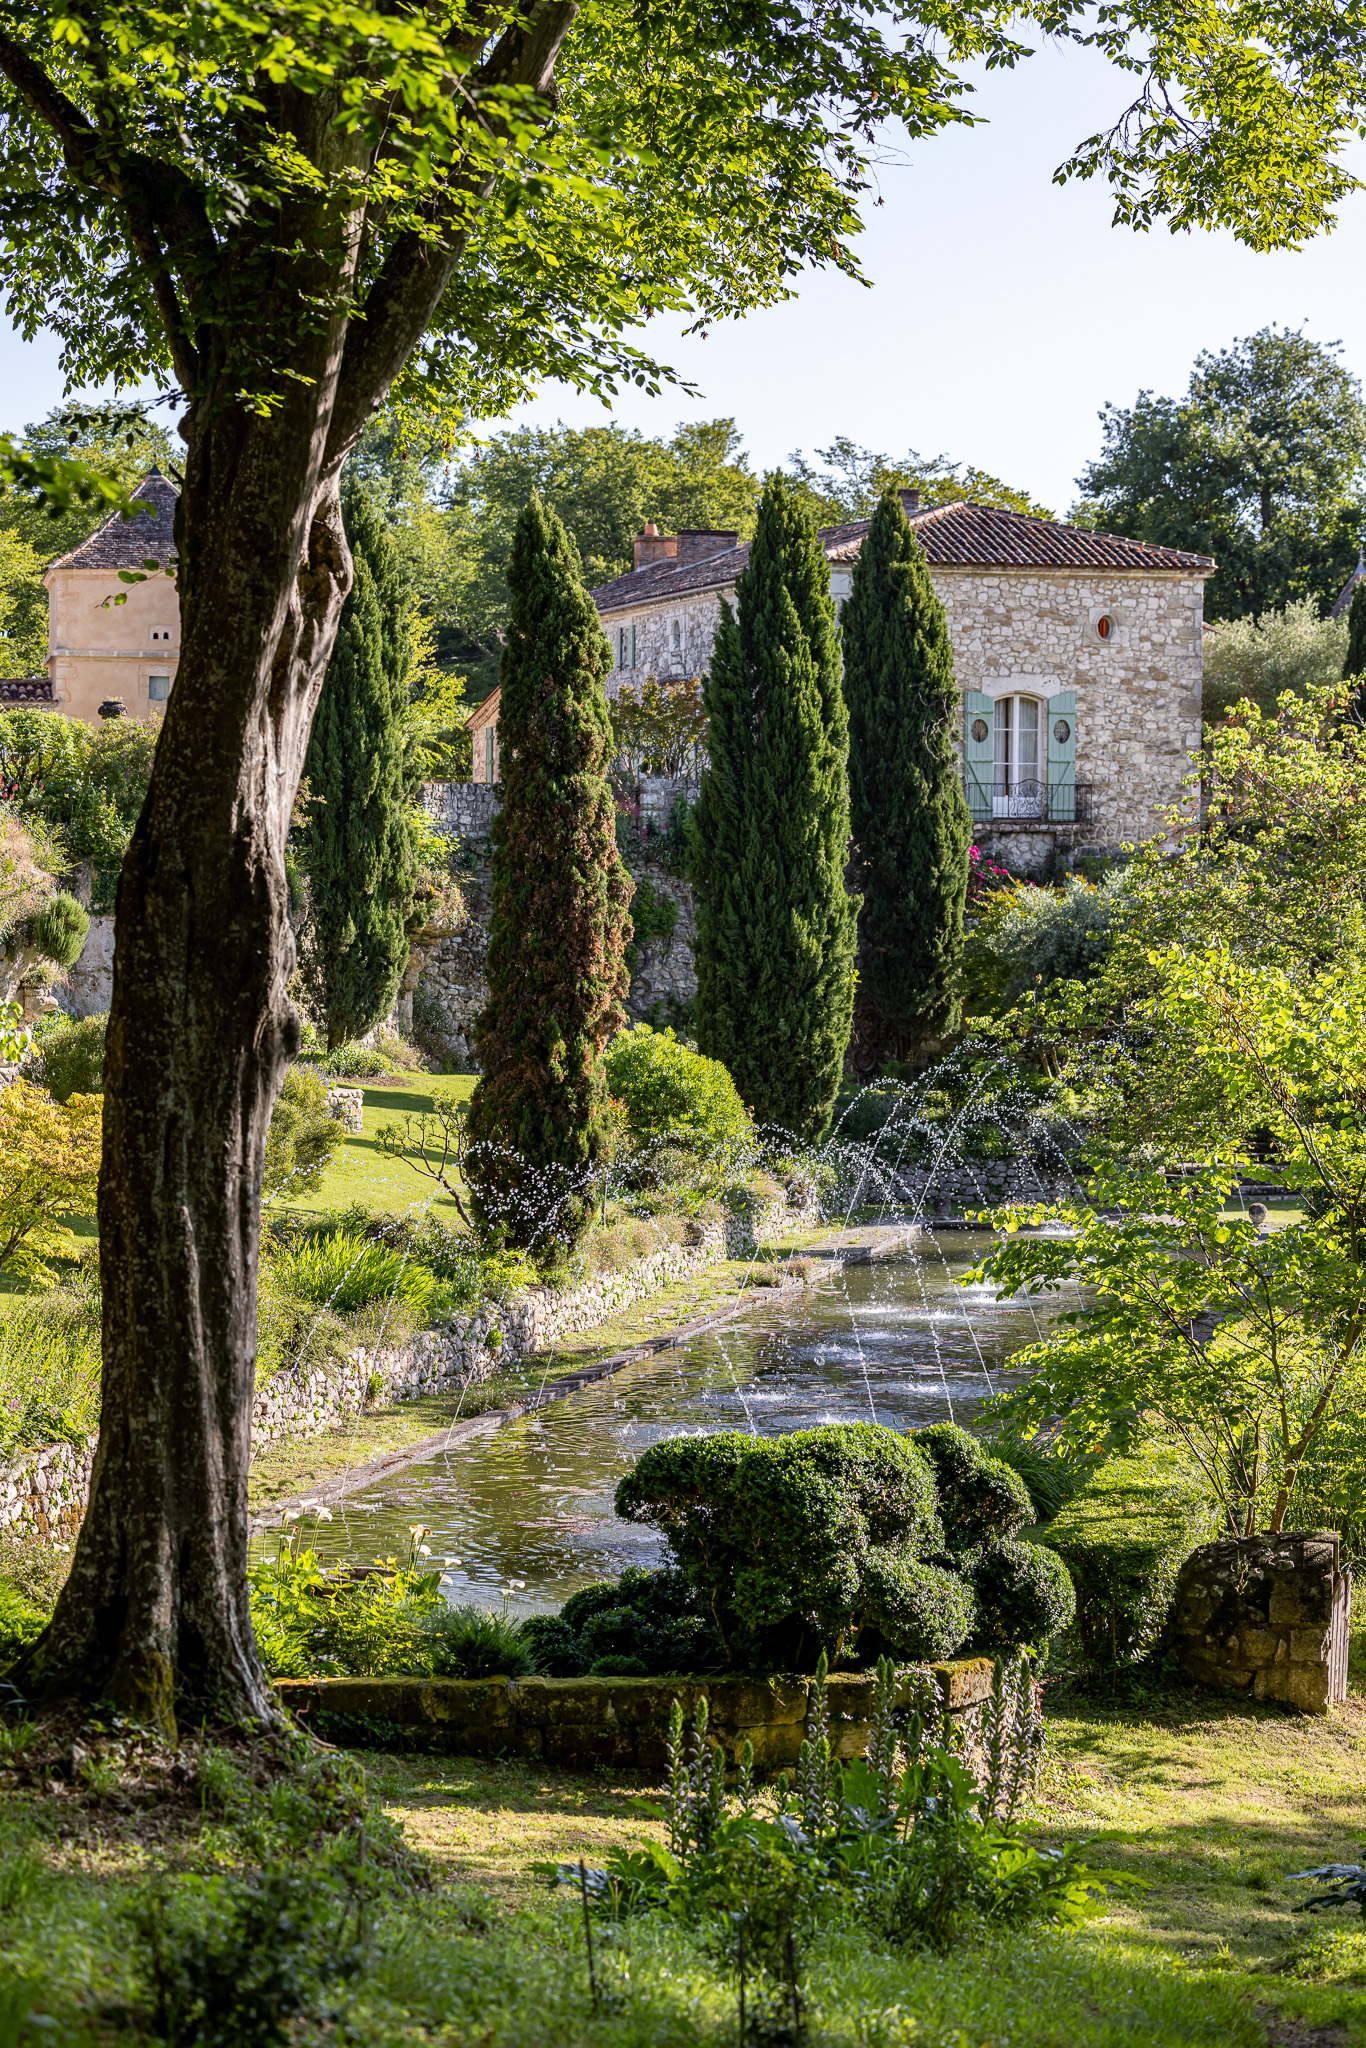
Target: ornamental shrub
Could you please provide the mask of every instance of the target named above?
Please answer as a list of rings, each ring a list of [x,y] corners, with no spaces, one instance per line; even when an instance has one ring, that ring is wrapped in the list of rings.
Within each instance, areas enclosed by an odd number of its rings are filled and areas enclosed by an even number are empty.
[[[862,1571],[866,1633],[858,1642],[861,1661],[884,1650],[908,1659],[933,1660],[951,1655],[973,1633],[975,1606],[972,1587],[956,1572],[895,1550],[879,1548],[869,1552]]]
[[[523,1625],[502,1614],[470,1604],[448,1605],[443,1601],[422,1615],[418,1624],[419,1638],[429,1654],[433,1675],[471,1680],[495,1676],[518,1677],[532,1674],[537,1668]]]
[[[822,1647],[835,1656],[852,1649],[870,1622],[889,1649],[921,1655],[928,1595],[896,1590],[888,1574],[890,1553],[914,1560],[943,1550],[944,1539],[931,1464],[908,1438],[876,1425],[842,1423],[766,1439],[735,1432],[673,1439],[650,1447],[616,1489],[616,1510],[624,1519],[651,1524],[664,1532],[686,1582],[702,1594],[732,1665],[748,1669],[813,1669]],[[952,1631],[941,1603],[935,1627],[945,1655]],[[896,1634],[900,1626],[915,1627],[914,1642]]]
[[[1012,1649],[1022,1644],[1038,1645],[1067,1628],[1075,1616],[1076,1600],[1071,1578],[1060,1556],[1039,1544],[1010,1537],[981,1545],[964,1567],[976,1597],[975,1644],[988,1650]]]
[[[90,916],[77,900],[66,891],[57,891],[27,922],[23,937],[41,956],[63,969],[71,967],[80,958],[90,926]]]
[[[1076,1590],[1078,1628],[1084,1652],[1092,1665],[1104,1671],[1140,1663],[1161,1634],[1182,1562],[1191,1551],[1217,1533],[1221,1520],[1202,1480],[1166,1445],[1153,1445],[1128,1457],[1112,1456],[1051,1522],[1042,1540],[1064,1560]]]
[[[340,1124],[330,1113],[325,1083],[315,1069],[295,1065],[287,1071],[269,1126],[266,1142],[262,1186],[263,1194],[296,1197],[317,1188],[344,1135]]]
[[[573,1594],[558,1616],[533,1618],[522,1625],[539,1671],[551,1676],[647,1676],[718,1671],[725,1663],[725,1654],[719,1635],[703,1611],[699,1593],[675,1570],[652,1571],[631,1566],[616,1580],[590,1585]]]
[[[671,1144],[730,1157],[749,1148],[754,1134],[749,1116],[726,1067],[681,1043],[671,1030],[655,1031],[647,1024],[638,1024],[617,1036],[606,1051],[605,1068],[609,1093],[625,1104],[630,1136],[637,1145]]]
[[[74,1094],[90,1095],[103,1093],[103,1083],[107,1013],[98,1013],[82,1018],[65,1018],[43,1032],[25,1068],[41,1086],[63,1105]]]
[[[951,1553],[965,1552],[991,1539],[1009,1538],[1034,1517],[1028,1489],[1017,1473],[986,1450],[978,1439],[952,1423],[941,1423],[915,1432],[913,1441],[934,1470],[947,1547]]]
[[[0,1579],[0,1672],[14,1661],[42,1632],[49,1618],[15,1588]]]

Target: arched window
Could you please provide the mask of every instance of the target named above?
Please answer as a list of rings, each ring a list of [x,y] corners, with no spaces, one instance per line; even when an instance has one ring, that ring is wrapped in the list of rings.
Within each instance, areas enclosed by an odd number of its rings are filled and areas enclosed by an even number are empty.
[[[1022,817],[1041,814],[1043,796],[1047,781],[1045,707],[1038,698],[1012,694],[995,699],[993,805],[994,815]]]

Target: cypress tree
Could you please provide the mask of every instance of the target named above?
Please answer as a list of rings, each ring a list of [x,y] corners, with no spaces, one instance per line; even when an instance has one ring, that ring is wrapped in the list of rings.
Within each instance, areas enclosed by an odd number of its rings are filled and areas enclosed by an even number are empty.
[[[1362,575],[1355,588],[1349,612],[1349,638],[1343,673],[1344,679],[1366,676],[1366,575]]]
[[[345,603],[311,733],[305,768],[312,798],[305,849],[311,907],[303,960],[305,986],[325,1022],[329,1048],[361,1035],[390,1012],[410,951],[405,927],[414,897],[418,864],[409,813],[412,791],[404,729],[411,655],[408,618],[410,594],[397,549],[365,489],[349,482],[343,491],[343,517],[353,557],[353,585]]]
[[[954,747],[958,702],[946,616],[933,588],[924,554],[894,489],[881,497],[855,568],[843,616],[844,690],[849,713],[852,876],[863,895],[859,929],[858,1030],[871,1047],[956,1026],[961,1008],[955,989],[962,946],[972,827]]]
[[[846,710],[840,687],[837,630],[826,561],[810,513],[781,477],[765,484],[747,568],[737,582],[735,610],[724,604],[703,697],[709,720],[708,760],[689,831],[696,897],[697,1031],[699,1050],[724,1062],[759,1123],[777,1124],[802,1141],[816,1141],[828,1127],[851,1029],[857,904],[845,891],[849,825]]]
[[[574,1238],[592,1211],[591,1175],[603,1149],[608,1101],[601,1054],[623,1022],[628,979],[624,964],[631,885],[615,837],[615,801],[607,777],[614,750],[603,678],[612,666],[612,651],[582,582],[578,552],[557,516],[534,495],[517,520],[508,569],[511,606],[500,675],[499,743],[503,770],[503,806],[494,824],[487,1004],[475,1029],[484,1070],[470,1103],[468,1175],[480,1220],[503,1225],[514,1242],[539,1252]]]

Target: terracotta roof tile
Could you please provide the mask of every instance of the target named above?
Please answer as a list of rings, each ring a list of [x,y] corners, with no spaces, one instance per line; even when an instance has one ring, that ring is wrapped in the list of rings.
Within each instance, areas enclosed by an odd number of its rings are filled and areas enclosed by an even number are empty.
[[[971,503],[959,502],[909,514],[931,564],[945,567],[1118,569],[1170,574],[1209,571],[1216,566],[1211,558]],[[607,613],[639,604],[729,586],[748,564],[748,544],[681,568],[667,562],[624,575],[590,592],[600,612]],[[821,531],[826,558],[834,565],[854,562],[871,523],[864,520]]]
[[[43,703],[54,703],[53,683],[48,675],[16,679],[0,680],[0,705]]]
[[[114,513],[74,550],[50,564],[49,568],[69,568],[111,570],[141,568],[145,561],[154,559],[164,567],[174,556],[173,522],[178,495],[175,485],[155,469],[130,495],[132,499],[147,503],[149,511],[126,521],[120,513]]]

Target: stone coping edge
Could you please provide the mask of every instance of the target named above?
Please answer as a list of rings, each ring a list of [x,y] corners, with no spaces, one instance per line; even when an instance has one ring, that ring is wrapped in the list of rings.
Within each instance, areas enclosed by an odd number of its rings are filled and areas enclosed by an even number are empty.
[[[518,1757],[573,1766],[632,1766],[657,1775],[664,1766],[669,1714],[676,1698],[689,1716],[700,1697],[708,1698],[710,1728],[733,1768],[742,1742],[749,1738],[759,1771],[769,1773],[796,1765],[804,1736],[812,1679],[798,1675],[665,1678],[491,1678],[476,1680],[401,1677],[276,1680],[280,1701],[326,1739],[349,1747],[397,1745],[457,1754]],[[903,1674],[899,1698],[909,1705],[917,1677],[930,1676],[951,1719],[971,1728],[992,1690],[994,1660],[982,1657],[939,1662]],[[833,1674],[826,1683],[833,1750],[841,1757],[861,1756],[866,1749],[874,1673]]]

